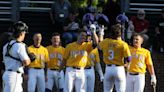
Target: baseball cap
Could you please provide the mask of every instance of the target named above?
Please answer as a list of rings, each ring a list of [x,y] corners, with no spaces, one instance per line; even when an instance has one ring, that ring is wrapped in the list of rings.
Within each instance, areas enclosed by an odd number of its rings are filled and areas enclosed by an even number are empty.
[[[116,17],[116,21],[119,23],[124,23],[129,21],[128,17],[124,14],[120,14]]]
[[[82,23],[84,24],[88,24],[90,22],[94,22],[94,17],[91,13],[87,13],[83,16]]]

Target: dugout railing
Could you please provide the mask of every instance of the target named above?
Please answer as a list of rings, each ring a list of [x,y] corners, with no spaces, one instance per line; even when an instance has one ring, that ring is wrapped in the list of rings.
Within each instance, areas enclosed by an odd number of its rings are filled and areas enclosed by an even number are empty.
[[[20,16],[20,12],[24,11],[35,12],[47,12],[49,11],[51,6],[54,2],[54,0],[1,0],[0,3],[0,21],[15,21],[19,20]],[[150,14],[159,14],[159,12],[160,12],[164,5],[164,1],[162,0],[121,0],[121,5],[120,3],[122,11],[128,13],[137,13],[135,12],[139,9],[143,9],[145,10]]]

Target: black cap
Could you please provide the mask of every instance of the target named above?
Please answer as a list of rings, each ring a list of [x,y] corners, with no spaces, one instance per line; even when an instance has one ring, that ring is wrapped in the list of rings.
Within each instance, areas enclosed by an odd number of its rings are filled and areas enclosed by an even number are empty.
[[[13,25],[12,31],[13,29],[13,34],[17,34],[21,32],[24,32],[28,33],[28,26],[26,25],[27,24],[21,21],[19,21],[17,22]]]

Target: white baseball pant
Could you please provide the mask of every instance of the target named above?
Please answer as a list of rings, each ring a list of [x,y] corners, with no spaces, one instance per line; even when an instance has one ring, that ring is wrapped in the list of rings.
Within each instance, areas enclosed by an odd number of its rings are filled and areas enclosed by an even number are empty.
[[[38,91],[39,92],[45,92],[45,78],[44,69],[38,69],[30,68],[28,72],[28,92],[35,92],[36,87],[37,85]]]
[[[125,92],[126,84],[125,71],[124,66],[119,66],[113,65],[109,66],[107,64],[106,67],[104,78],[104,92],[112,92],[113,90],[114,85],[115,85],[116,91],[119,92]]]
[[[85,80],[86,85],[85,83],[86,88],[85,86],[86,89],[86,92],[94,92],[95,80],[95,75],[94,68],[92,66],[91,69],[85,69],[85,76],[86,82]]]
[[[52,91],[54,83],[55,83],[55,86],[59,89],[63,89],[64,87],[64,83],[63,85],[64,81],[64,72],[62,71],[60,72],[56,70],[52,70],[48,69],[47,74],[47,79],[48,79],[46,83],[46,88],[47,88]]]
[[[72,92],[73,90],[74,84],[75,86],[75,88],[76,92],[85,92],[85,73],[84,68],[78,69],[73,68],[71,67],[67,67],[66,70],[65,79],[65,83],[64,92]]]
[[[4,91],[2,92],[23,92],[22,83],[23,82],[22,73],[19,73],[11,71],[5,71],[3,75],[4,89]]]
[[[126,84],[127,85],[126,88],[126,92],[144,92],[145,82],[145,74],[132,75],[132,74],[127,73]]]

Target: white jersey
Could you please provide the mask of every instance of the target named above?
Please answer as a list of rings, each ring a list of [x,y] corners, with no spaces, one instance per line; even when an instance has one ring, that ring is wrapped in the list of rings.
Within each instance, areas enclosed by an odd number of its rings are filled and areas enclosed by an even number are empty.
[[[27,54],[26,47],[25,49],[25,44],[20,42],[21,43],[17,43],[16,41],[17,40],[14,40],[10,41],[10,43],[7,43],[3,48],[3,61],[5,65],[5,68],[6,70],[11,69],[14,71],[18,71],[22,73],[24,73],[22,63],[23,65],[23,60],[28,60],[29,58]],[[8,56],[5,56],[7,52],[7,48],[8,44],[10,44],[10,45],[13,44],[13,45],[9,51],[10,55],[16,58],[20,59],[20,61],[14,59]],[[15,44],[12,43],[16,42]]]

